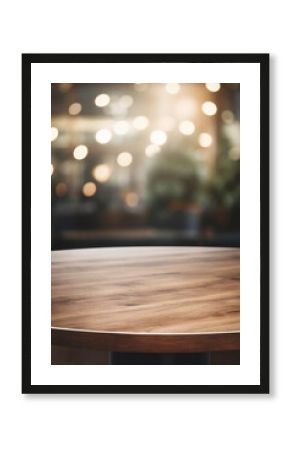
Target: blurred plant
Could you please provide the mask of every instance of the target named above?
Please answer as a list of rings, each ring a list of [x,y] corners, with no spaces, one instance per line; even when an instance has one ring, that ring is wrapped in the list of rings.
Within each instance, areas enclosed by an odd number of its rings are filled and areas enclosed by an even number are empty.
[[[239,230],[240,210],[240,160],[233,160],[229,157],[232,146],[231,140],[226,134],[222,132],[219,140],[218,151],[215,169],[207,185],[207,206],[204,213],[203,224],[206,228],[207,225],[217,231]]]
[[[147,178],[147,196],[148,216],[149,224],[161,227],[169,227],[180,228],[182,225],[184,214],[190,205],[196,205],[199,201],[202,189],[202,183],[199,177],[196,163],[191,156],[175,150],[166,150],[154,157],[154,165],[149,172]]]

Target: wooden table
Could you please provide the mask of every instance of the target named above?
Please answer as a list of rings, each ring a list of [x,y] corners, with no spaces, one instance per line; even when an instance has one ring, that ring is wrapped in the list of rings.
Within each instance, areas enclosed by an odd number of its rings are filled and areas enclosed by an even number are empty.
[[[79,250],[57,251],[52,252],[52,344],[56,345],[113,352],[183,352],[209,352],[231,350],[238,350],[240,346],[240,251],[236,248],[172,247],[128,247],[124,248],[102,248]]]

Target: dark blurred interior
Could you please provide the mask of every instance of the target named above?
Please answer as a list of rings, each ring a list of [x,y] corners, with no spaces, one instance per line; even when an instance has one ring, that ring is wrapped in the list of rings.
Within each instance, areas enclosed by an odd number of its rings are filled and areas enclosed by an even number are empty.
[[[240,131],[239,114],[240,88],[239,84],[81,84],[58,83],[52,85],[52,163],[51,168],[52,178],[51,189],[52,211],[52,250],[84,247],[138,245],[194,245],[239,246],[240,238]]]

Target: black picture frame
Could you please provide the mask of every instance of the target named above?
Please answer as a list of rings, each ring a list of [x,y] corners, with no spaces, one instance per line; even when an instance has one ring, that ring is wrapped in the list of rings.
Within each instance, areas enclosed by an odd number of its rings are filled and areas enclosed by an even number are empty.
[[[22,206],[22,393],[40,393],[113,394],[117,393],[146,394],[188,394],[233,393],[246,394],[269,393],[269,58],[269,54],[229,54],[22,54]],[[130,63],[252,63],[260,64],[260,250],[260,384],[255,385],[130,385],[31,385],[31,378],[31,64],[36,63],[109,63],[111,62],[123,64]]]

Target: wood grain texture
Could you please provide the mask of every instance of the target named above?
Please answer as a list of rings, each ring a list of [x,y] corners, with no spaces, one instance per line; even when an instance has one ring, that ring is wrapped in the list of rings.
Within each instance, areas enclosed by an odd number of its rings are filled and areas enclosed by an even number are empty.
[[[240,341],[240,316],[239,249],[190,247],[127,247],[61,251],[52,252],[52,344],[113,351],[168,352],[183,352],[233,350],[239,349]]]

